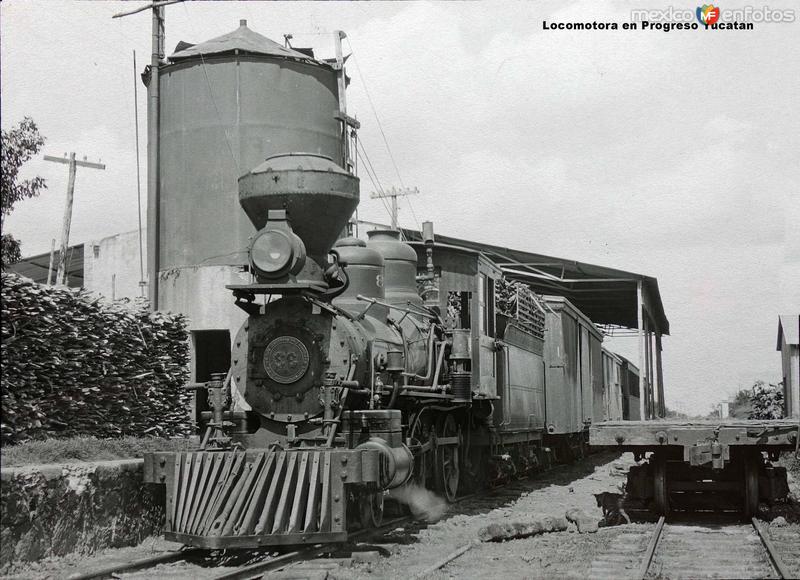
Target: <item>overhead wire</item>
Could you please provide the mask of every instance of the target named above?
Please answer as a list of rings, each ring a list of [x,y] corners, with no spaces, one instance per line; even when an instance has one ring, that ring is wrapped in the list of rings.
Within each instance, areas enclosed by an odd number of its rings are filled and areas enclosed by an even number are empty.
[[[373,102],[366,82],[360,67],[351,42],[349,36],[346,39],[350,48],[355,66],[364,87],[364,90],[371,108],[388,153],[398,178],[402,187],[405,187],[396,162],[390,148],[382,125]]]
[[[388,154],[399,181],[401,187],[405,188],[405,184],[400,173],[399,169],[393,154],[378,114],[367,85],[365,78],[358,62],[358,60],[349,37],[346,38],[358,75],[364,88],[364,91],[371,109]],[[421,225],[417,217],[410,199],[408,199],[408,204],[417,227],[421,230]]]
[[[392,214],[384,196],[385,192],[376,173],[371,161],[361,140],[359,140],[357,145],[361,147],[361,151],[357,150],[357,155],[361,160],[367,174],[374,187],[380,195],[378,197],[391,219]]]
[[[393,213],[386,200],[385,191],[382,186],[372,163],[361,141],[359,141],[363,152],[363,156],[357,151],[359,158],[361,158],[368,175],[373,183],[379,194],[377,197],[380,200],[391,220],[393,217]],[[401,229],[399,228],[401,239],[406,239]],[[372,175],[370,175],[370,170],[372,171]]]

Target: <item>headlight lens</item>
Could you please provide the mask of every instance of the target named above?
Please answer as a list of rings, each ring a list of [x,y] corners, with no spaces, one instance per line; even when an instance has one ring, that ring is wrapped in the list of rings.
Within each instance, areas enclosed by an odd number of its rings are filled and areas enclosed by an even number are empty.
[[[280,231],[272,230],[263,233],[256,238],[253,243],[251,249],[251,260],[253,264],[257,269],[266,274],[273,274],[285,268],[291,262],[293,251],[293,246],[291,241],[285,233]]]

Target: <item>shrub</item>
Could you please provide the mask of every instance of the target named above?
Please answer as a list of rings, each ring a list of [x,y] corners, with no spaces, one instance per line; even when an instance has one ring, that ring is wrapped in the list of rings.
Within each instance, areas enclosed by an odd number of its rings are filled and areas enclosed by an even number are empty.
[[[753,385],[751,398],[752,410],[749,417],[751,419],[780,419],[783,415],[783,391],[781,385],[768,384],[759,380]]]
[[[188,409],[190,394],[184,387],[187,380],[188,348],[186,322],[184,316],[149,311],[145,301],[109,303],[87,291],[41,285],[15,274],[2,273],[2,421],[0,425],[3,444],[54,436],[95,435],[99,437],[118,437],[126,435],[185,436],[192,432]]]

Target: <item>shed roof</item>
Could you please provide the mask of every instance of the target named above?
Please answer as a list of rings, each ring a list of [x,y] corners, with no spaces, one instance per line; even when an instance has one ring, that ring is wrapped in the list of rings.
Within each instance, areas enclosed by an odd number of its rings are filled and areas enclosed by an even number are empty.
[[[631,328],[638,328],[637,305],[637,284],[642,282],[643,302],[652,319],[657,331],[664,335],[669,335],[669,322],[665,314],[656,278],[640,274],[572,260],[544,255],[436,234],[436,242],[470,249],[483,253],[503,270],[507,277],[523,281],[539,294],[554,294],[566,297],[596,324],[616,325]],[[421,241],[420,231],[402,229],[405,239],[411,241]]]
[[[173,62],[195,57],[216,55],[238,51],[242,53],[281,57],[319,64],[323,64],[303,53],[282,45],[248,28],[246,20],[241,20],[239,28],[227,34],[193,45],[183,42],[176,47],[176,52],[168,58]]]
[[[793,345],[800,345],[800,315],[779,315],[779,321],[777,342],[777,346],[776,350],[782,350],[782,344]]]
[[[18,262],[7,267],[7,270],[29,278],[38,283],[47,283],[50,260],[50,252],[23,258]],[[67,286],[81,288],[84,282],[84,244],[79,244],[68,247],[67,252]],[[57,267],[61,250],[56,250],[54,254],[54,271]],[[55,278],[55,270],[52,277]]]

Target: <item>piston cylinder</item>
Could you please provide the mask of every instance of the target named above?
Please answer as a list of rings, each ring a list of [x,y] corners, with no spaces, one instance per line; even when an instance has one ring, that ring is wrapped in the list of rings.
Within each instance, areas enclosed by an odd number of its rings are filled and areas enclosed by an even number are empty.
[[[403,443],[396,447],[392,447],[383,439],[379,437],[372,437],[367,441],[358,445],[356,449],[374,449],[380,451],[381,462],[380,479],[379,483],[382,489],[393,489],[406,483],[412,475],[414,458],[409,448]]]

